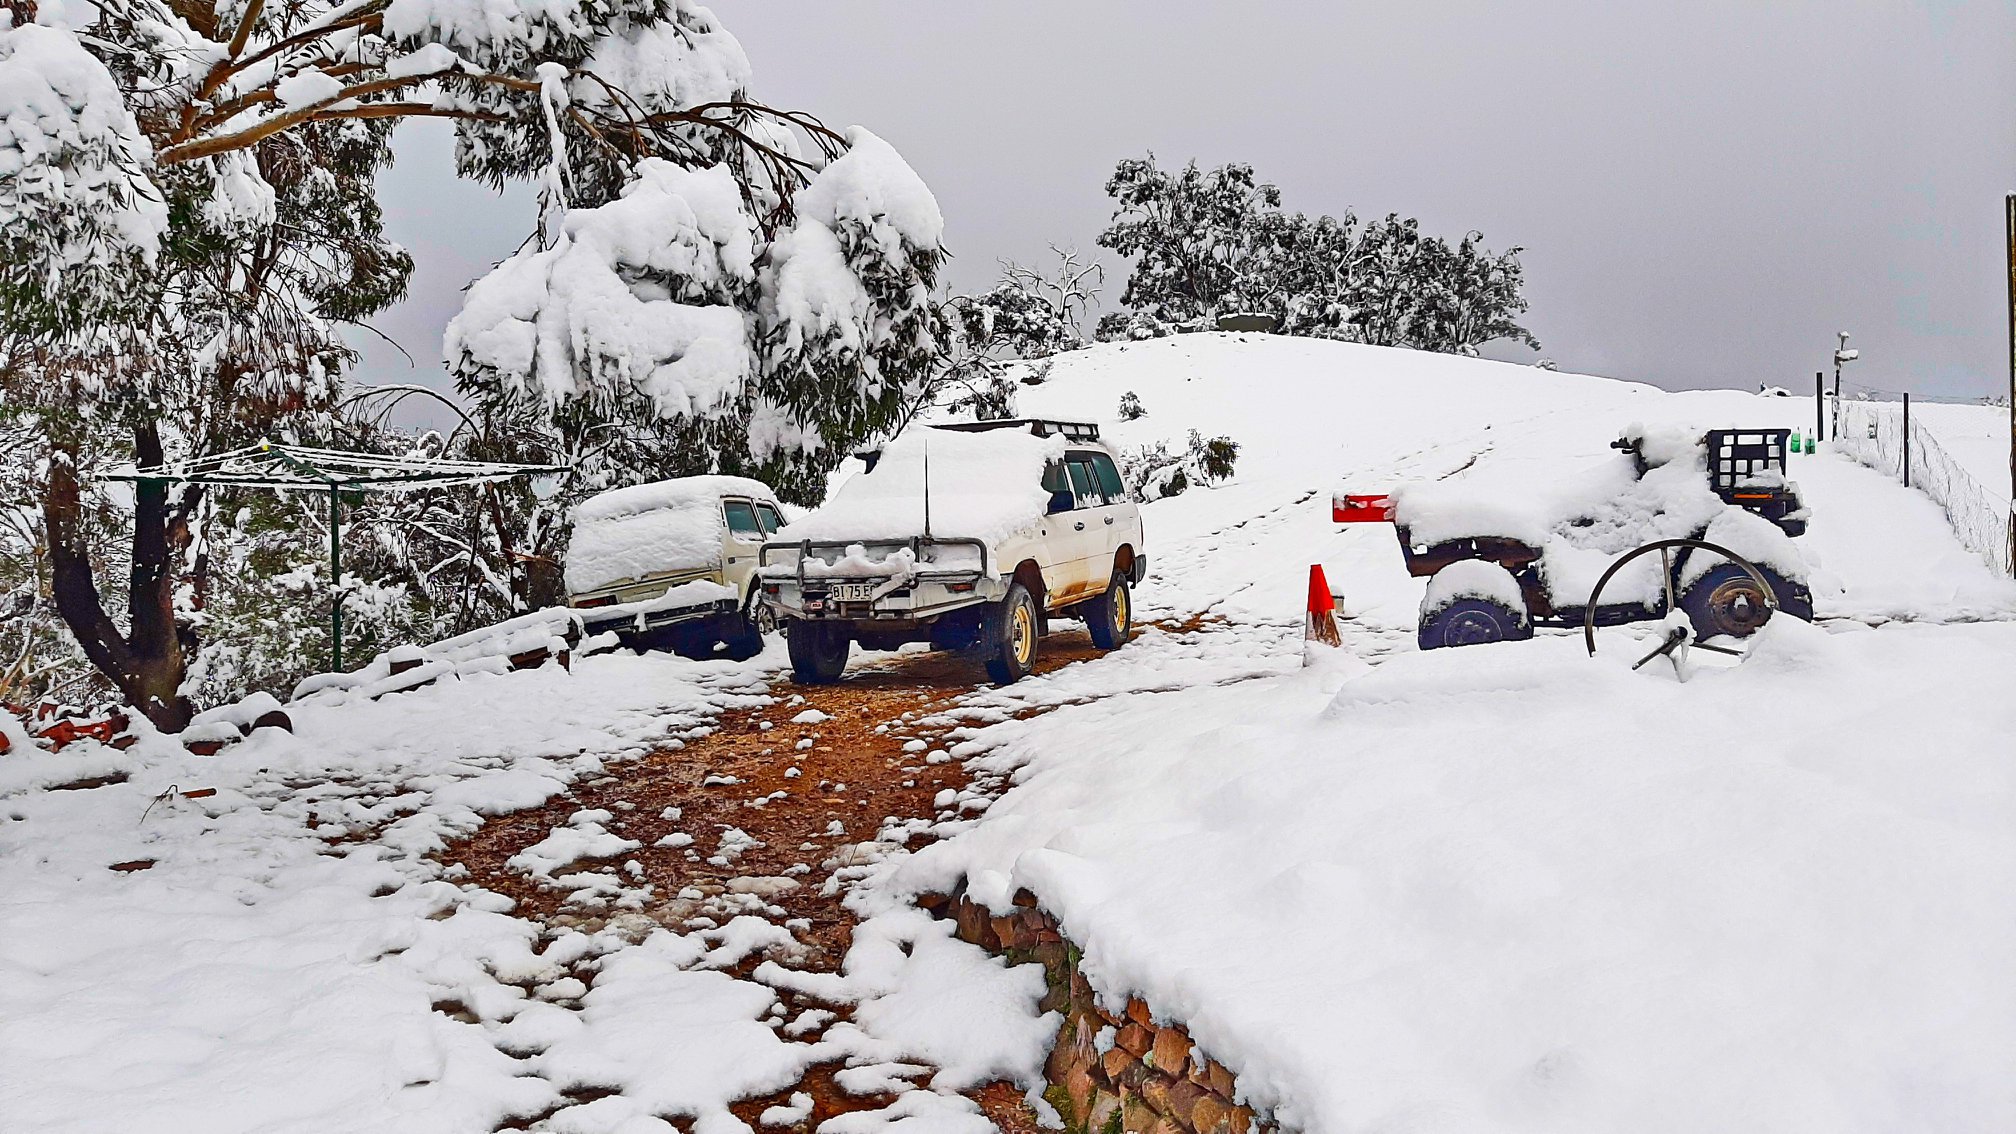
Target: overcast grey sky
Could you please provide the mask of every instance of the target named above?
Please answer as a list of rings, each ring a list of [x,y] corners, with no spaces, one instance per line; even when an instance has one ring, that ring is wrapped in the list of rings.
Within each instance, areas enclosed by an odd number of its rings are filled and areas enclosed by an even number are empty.
[[[987,286],[1002,259],[1038,260],[1051,242],[1091,251],[1110,210],[1100,187],[1116,159],[1152,150],[1164,163],[1248,161],[1299,211],[1415,214],[1431,232],[1483,229],[1489,246],[1524,245],[1530,326],[1544,345],[1488,353],[1676,387],[1782,384],[1806,390],[1844,328],[1864,355],[1848,376],[1870,386],[1935,395],[1977,395],[2007,389],[2001,198],[2016,182],[2016,0],[1632,3],[1560,2],[1202,2],[958,3],[884,0],[719,2],[712,7],[752,56],[759,99],[872,129],[896,145],[934,190],[947,216],[954,288]],[[377,382],[439,375],[439,335],[469,279],[516,246],[531,223],[530,199],[451,181],[446,128],[430,122],[403,127],[386,198],[393,231],[419,258],[412,298],[377,324],[413,353],[419,368],[376,348],[360,379]],[[1112,265],[1106,295],[1117,300],[1125,267]]]

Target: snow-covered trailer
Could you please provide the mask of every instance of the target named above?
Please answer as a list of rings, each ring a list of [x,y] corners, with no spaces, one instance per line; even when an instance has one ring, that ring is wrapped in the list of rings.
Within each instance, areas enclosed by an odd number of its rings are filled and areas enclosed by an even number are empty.
[[[1474,477],[1411,485],[1387,494],[1339,493],[1333,500],[1333,518],[1340,523],[1392,523],[1410,575],[1430,580],[1420,611],[1418,641],[1423,649],[1527,638],[1537,626],[1613,625],[1664,618],[1672,595],[1700,638],[1749,636],[1778,608],[1806,620],[1813,614],[1806,565],[1791,539],[1804,533],[1808,513],[1784,471],[1789,430],[1647,431],[1635,426],[1611,446],[1623,455],[1561,484],[1481,483]],[[1630,564],[1605,590],[1590,619],[1590,604],[1607,567],[1618,556],[1656,540],[1706,540],[1754,563],[1758,576],[1724,557],[1688,548]]]

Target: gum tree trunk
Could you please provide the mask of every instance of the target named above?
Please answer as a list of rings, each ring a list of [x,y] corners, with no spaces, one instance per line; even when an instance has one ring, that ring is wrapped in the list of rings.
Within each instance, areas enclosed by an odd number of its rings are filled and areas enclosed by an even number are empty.
[[[177,625],[174,603],[177,566],[189,542],[188,519],[199,490],[186,487],[171,507],[169,485],[144,483],[135,485],[131,565],[127,594],[130,629],[123,634],[104,609],[91,559],[85,524],[82,488],[76,477],[76,450],[67,446],[54,453],[43,501],[52,573],[53,595],[59,613],[93,665],[118,688],[127,704],[145,714],[157,728],[174,733],[187,725],[193,708],[180,690],[186,675],[191,634]],[[163,459],[159,433],[148,425],[135,430],[135,461],[144,467]]]

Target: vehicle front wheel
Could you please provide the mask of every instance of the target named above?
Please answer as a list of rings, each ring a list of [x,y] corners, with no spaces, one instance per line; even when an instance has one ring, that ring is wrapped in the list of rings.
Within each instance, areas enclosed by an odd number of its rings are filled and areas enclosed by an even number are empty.
[[[997,684],[1010,684],[1031,672],[1035,660],[1040,632],[1041,618],[1034,599],[1022,584],[1011,584],[1007,594],[991,611],[983,632],[980,650],[988,677]]]
[[[800,621],[792,625],[786,637],[795,683],[812,685],[832,684],[839,679],[845,667],[851,644],[849,627],[844,624]]]
[[[1132,617],[1131,592],[1125,575],[1116,570],[1106,591],[1083,604],[1082,609],[1085,622],[1094,645],[1101,650],[1117,649],[1131,639]]]

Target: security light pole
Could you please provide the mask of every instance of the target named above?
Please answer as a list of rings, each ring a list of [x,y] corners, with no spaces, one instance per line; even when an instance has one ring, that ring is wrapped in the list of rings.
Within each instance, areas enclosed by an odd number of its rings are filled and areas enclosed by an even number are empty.
[[[1834,399],[1832,432],[1838,438],[1840,427],[1841,367],[1845,363],[1855,361],[1859,356],[1859,351],[1848,349],[1849,333],[1844,330],[1838,333],[1839,344],[1834,354],[1834,382],[1833,389]]]

